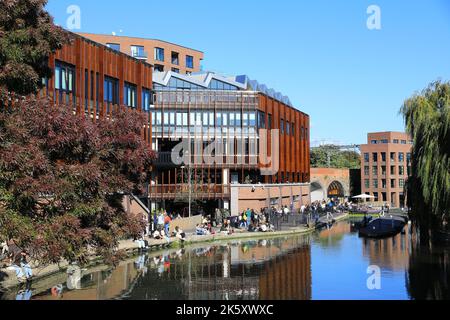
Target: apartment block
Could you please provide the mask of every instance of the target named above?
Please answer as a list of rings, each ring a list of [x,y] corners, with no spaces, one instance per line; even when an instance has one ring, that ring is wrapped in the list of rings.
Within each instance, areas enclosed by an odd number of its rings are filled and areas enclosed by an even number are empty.
[[[84,37],[88,38],[96,42],[103,44],[112,49],[129,55],[137,59],[145,61],[153,65],[154,70],[159,72],[168,71],[184,74],[191,74],[201,71],[201,63],[204,57],[203,52],[165,41],[154,39],[148,39],[122,36],[104,35],[85,33],[79,33]]]
[[[379,202],[388,203],[397,208],[406,206],[406,198],[405,185],[411,170],[411,161],[412,139],[408,134],[399,132],[382,132],[378,133],[368,133],[368,143],[361,146],[361,162],[362,192],[375,197],[375,202]]]

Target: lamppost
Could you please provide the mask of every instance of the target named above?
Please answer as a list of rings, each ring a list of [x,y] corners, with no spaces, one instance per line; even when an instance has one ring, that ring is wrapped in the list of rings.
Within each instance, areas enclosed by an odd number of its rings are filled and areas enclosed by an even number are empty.
[[[189,219],[191,216],[191,206],[192,192],[191,175],[190,160],[187,165],[188,175],[189,193],[188,201],[189,203]],[[184,172],[184,170],[186,167],[184,164],[181,168]],[[186,156],[190,156],[189,152],[187,150],[186,152]]]

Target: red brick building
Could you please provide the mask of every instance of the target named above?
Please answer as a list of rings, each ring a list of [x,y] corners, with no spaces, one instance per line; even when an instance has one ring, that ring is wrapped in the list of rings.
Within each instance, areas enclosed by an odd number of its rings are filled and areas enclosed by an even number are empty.
[[[362,192],[375,197],[374,202],[387,203],[394,207],[404,207],[406,204],[406,199],[405,184],[411,171],[411,159],[412,139],[408,134],[399,132],[382,132],[378,133],[368,133],[368,143],[361,146],[361,162]]]

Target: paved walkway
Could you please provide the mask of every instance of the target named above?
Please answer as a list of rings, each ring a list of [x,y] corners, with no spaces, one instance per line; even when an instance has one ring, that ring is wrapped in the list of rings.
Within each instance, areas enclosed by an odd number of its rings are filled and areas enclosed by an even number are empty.
[[[264,233],[260,232],[247,232],[240,230],[235,230],[235,234],[229,235],[219,233],[214,235],[198,236],[194,234],[188,234],[184,245],[213,242],[221,242],[239,239],[265,239],[274,237],[298,235],[310,233],[316,229],[314,228],[302,227],[297,227],[286,230],[274,232],[268,232]],[[67,268],[68,264],[67,262],[62,262],[58,265],[52,265],[33,269],[34,281],[38,280],[63,271]],[[0,288],[9,288],[17,286],[19,284],[15,275],[15,271],[12,267],[0,269]],[[164,249],[180,243],[179,239],[171,237],[169,241],[163,240],[147,239],[150,251]],[[138,244],[131,240],[125,240],[119,242],[118,250],[123,250],[130,254],[134,254],[139,248]],[[347,219],[348,214],[344,214],[336,217],[336,221]],[[92,258],[92,263],[99,259]]]

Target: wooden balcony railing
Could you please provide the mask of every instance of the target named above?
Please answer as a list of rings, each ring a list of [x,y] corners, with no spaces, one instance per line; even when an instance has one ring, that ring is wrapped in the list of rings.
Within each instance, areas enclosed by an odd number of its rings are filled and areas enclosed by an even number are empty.
[[[189,184],[169,184],[167,185],[155,185],[149,186],[149,198],[152,199],[159,199],[157,200],[168,199],[173,200],[178,199],[187,201],[189,197]],[[193,200],[198,199],[202,200],[213,199],[222,199],[226,198],[230,196],[230,187],[221,185],[209,184],[203,185],[191,185],[191,199]]]

